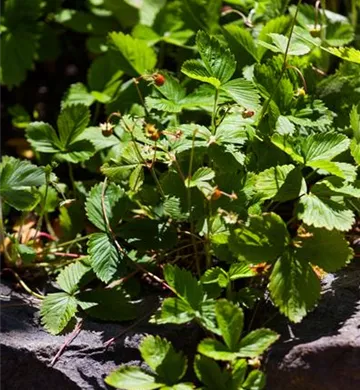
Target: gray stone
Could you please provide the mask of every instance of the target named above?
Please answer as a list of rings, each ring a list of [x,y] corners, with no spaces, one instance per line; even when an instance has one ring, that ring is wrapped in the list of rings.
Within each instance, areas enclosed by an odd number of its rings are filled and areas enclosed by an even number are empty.
[[[322,298],[317,308],[311,313],[299,324],[291,324],[283,319],[276,318],[274,322],[268,326],[278,331],[281,335],[279,342],[275,344],[268,355],[266,364],[267,378],[267,390],[351,390],[360,389],[360,263],[356,262],[335,275],[327,275],[323,282],[323,289]]]
[[[24,294],[12,292],[10,288],[0,284],[1,305],[1,388],[5,390],[36,390],[74,390],[107,389],[104,379],[110,371],[122,364],[135,365],[142,365],[138,347],[139,343],[146,334],[158,334],[173,341],[175,346],[180,349],[191,350],[195,345],[199,334],[194,326],[177,327],[173,326],[167,327],[148,324],[146,320],[130,330],[126,330],[131,323],[126,324],[106,323],[85,320],[82,330],[66,349],[59,359],[53,366],[49,365],[52,360],[69,335],[52,336],[40,327],[37,301]],[[104,345],[105,341],[121,332],[125,333],[106,349]],[[147,301],[145,314],[153,306],[155,311],[158,304],[158,299],[151,299]]]

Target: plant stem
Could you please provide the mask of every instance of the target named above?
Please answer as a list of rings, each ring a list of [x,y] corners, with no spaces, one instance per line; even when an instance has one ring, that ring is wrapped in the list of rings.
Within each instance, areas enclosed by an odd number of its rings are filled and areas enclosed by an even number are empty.
[[[33,241],[35,241],[39,232],[41,228],[45,211],[47,198],[49,185],[50,172],[46,170],[45,175],[45,181],[46,179],[45,190],[44,198],[42,201],[42,206],[36,229],[36,231],[33,238]]]
[[[190,222],[191,240],[194,250],[196,266],[197,273],[200,278],[201,274],[200,261],[199,257],[196,243],[195,238],[195,231],[191,205],[192,200],[191,199],[191,188],[187,187],[187,191],[188,209]],[[192,175],[192,171],[194,155],[194,146],[195,142],[196,130],[194,130],[192,141],[192,146],[190,154],[190,158],[188,174],[188,179],[190,182]]]
[[[216,87],[214,99],[214,103],[211,120],[212,134],[215,134],[216,130],[216,115],[218,100],[219,92],[217,88]]]
[[[70,179],[73,191],[73,195],[75,199],[76,197],[76,186],[74,178],[73,170],[72,166],[70,162],[68,162],[69,177]]]
[[[258,125],[259,126],[263,119],[271,102],[273,99],[278,88],[282,78],[287,68],[287,58],[291,40],[296,21],[297,16],[299,11],[299,7],[302,1],[303,0],[299,0],[296,9],[293,20],[291,25],[289,37],[287,43],[287,44],[284,55],[284,59],[281,72],[279,77],[273,90],[270,96],[264,105],[261,113],[260,118]]]
[[[44,300],[44,296],[37,293],[31,290],[16,272],[12,269],[8,268],[4,268],[3,271],[8,271],[12,273],[15,277],[19,283],[24,289],[27,292],[31,295],[38,299]]]

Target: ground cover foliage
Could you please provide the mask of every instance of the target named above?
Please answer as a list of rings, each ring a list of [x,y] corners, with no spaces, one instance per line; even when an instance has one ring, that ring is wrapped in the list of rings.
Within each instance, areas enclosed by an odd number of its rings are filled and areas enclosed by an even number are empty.
[[[139,350],[149,370],[124,366],[109,374],[105,383],[120,389],[263,389],[266,381],[261,368],[261,356],[280,336],[264,326],[253,328],[256,309],[267,300],[292,322],[300,322],[316,305],[320,297],[320,280],[324,273],[338,271],[355,257],[349,241],[360,210],[360,185],[358,168],[360,163],[360,53],[357,44],[359,1],[333,2],[293,2],[285,0],[179,1],[88,0],[80,3],[34,0],[6,0],[3,4],[1,35],[1,84],[11,93],[22,89],[36,67],[67,57],[66,47],[60,46],[63,35],[81,36],[88,67],[85,76],[62,90],[62,100],[57,102],[57,115],[47,122],[36,120],[39,114],[18,104],[7,107],[12,124],[26,139],[16,155],[3,155],[0,171],[3,270],[13,274],[22,287],[42,301],[40,312],[42,326],[53,335],[70,331],[88,318],[106,321],[137,321],[144,294],[165,294],[158,312],[151,314],[150,321],[157,324],[186,324],[192,321],[204,330],[193,357],[175,350],[169,341],[158,336],[145,336]],[[39,292],[36,282],[55,280],[56,290]]]

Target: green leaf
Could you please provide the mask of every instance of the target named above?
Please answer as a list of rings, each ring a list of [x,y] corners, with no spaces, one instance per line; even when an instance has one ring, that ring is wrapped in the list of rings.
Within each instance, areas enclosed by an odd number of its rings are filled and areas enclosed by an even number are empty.
[[[312,188],[312,193],[313,193],[319,196],[335,196],[340,195],[345,197],[349,197],[360,198],[360,181],[355,181],[354,183],[350,183],[346,181],[334,176],[330,176],[314,184]]]
[[[208,284],[217,283],[220,287],[224,288],[228,285],[229,281],[229,278],[227,273],[220,267],[215,267],[208,269],[201,278],[201,283],[204,284]]]
[[[196,355],[194,362],[194,369],[197,377],[202,383],[206,385],[206,389],[211,390],[226,390],[229,388],[225,385],[230,378],[229,373],[221,370],[218,364],[213,360],[206,357],[207,356]]]
[[[37,254],[35,250],[32,248],[24,244],[17,244],[16,247],[17,250],[19,255],[20,255],[22,261],[26,264],[28,264],[32,262],[36,259]]]
[[[357,142],[356,139],[354,139],[351,141],[350,148],[351,154],[355,161],[357,165],[360,165],[360,142]]]
[[[283,35],[275,33],[269,33],[268,36],[272,38],[273,44],[270,44],[264,41],[259,40],[258,44],[276,53],[280,53],[285,54],[286,50],[288,55],[292,55],[299,56],[304,55],[310,52],[312,45],[306,43],[296,35],[292,35],[292,37],[287,51],[288,42],[289,38]]]
[[[179,298],[166,298],[163,302],[161,308],[155,315],[150,322],[154,322],[157,324],[166,324],[170,323],[177,324],[183,324],[192,321],[195,317],[195,313],[191,306],[186,302]]]
[[[211,180],[215,177],[215,172],[210,168],[205,167],[201,167],[190,177],[192,178],[188,178],[185,180],[185,184],[188,188],[197,187],[201,187],[204,182],[207,182]]]
[[[41,0],[29,0],[25,3],[20,0],[9,0],[5,2],[2,11],[2,27],[5,28],[1,33],[1,49],[2,53],[1,57],[0,76],[1,84],[5,84],[7,87],[11,88],[18,85],[25,80],[27,71],[32,70],[34,61],[36,58],[38,43],[40,36],[37,20],[41,15]]]
[[[180,2],[182,14],[181,15],[191,27],[195,31],[201,29],[212,33],[213,31],[218,29],[221,5],[221,0],[214,0],[210,2],[201,0],[185,0]]]
[[[353,105],[350,114],[350,125],[353,131],[354,138],[355,138],[357,142],[360,142],[360,115],[358,112],[358,106]]]
[[[67,266],[61,271],[56,280],[58,284],[61,288],[63,290],[70,295],[72,295],[79,290],[79,284],[82,278],[91,271],[90,265],[86,262],[80,259],[77,261]]]
[[[223,90],[228,95],[238,104],[249,109],[259,109],[260,100],[260,96],[253,82],[243,79],[239,78],[227,82],[221,86],[221,90]]]
[[[157,389],[165,385],[161,383],[157,383],[156,378],[148,374],[141,369],[137,367],[120,366],[121,367],[113,371],[105,378],[105,382],[109,385],[119,389],[130,390],[148,390]]]
[[[286,153],[295,161],[301,164],[305,163],[304,162],[304,158],[301,153],[292,142],[290,142],[289,138],[286,136],[278,134],[274,134],[271,138],[271,142],[280,149]]]
[[[208,338],[204,339],[198,344],[197,351],[202,354],[213,359],[218,360],[231,361],[237,358],[237,353],[229,351],[229,349],[224,344],[219,341],[214,339]]]
[[[224,25],[225,36],[229,42],[230,46],[233,50],[234,53],[241,53],[244,56],[244,50],[258,63],[260,59],[257,46],[255,44],[254,39],[249,31],[242,27],[238,26],[234,24],[230,24],[225,26]],[[238,54],[237,57],[241,56]]]
[[[63,108],[68,106],[75,105],[79,104],[87,106],[91,106],[95,100],[93,96],[89,93],[87,88],[84,84],[79,82],[71,85],[65,94],[65,95],[62,101],[62,106]]]
[[[203,31],[199,31],[197,35],[196,42],[202,61],[196,60],[189,60],[184,63],[181,70],[183,73],[192,78],[209,83],[218,88],[223,84],[230,80],[235,71],[236,66],[236,62],[233,55],[231,54],[230,50],[222,46],[216,38],[211,37]]]
[[[263,354],[279,337],[279,335],[273,331],[269,329],[261,328],[262,329],[257,329],[247,334],[240,342],[239,346],[238,356],[243,357],[254,358],[259,356]]]
[[[46,330],[53,334],[57,334],[64,330],[64,329],[71,319],[73,318],[77,311],[77,302],[75,298],[63,292],[58,293],[54,293],[48,294],[42,302],[40,311],[41,321]]]
[[[306,194],[307,188],[306,183],[301,174],[301,170],[291,165],[277,165],[266,170],[258,174],[257,177],[255,187],[262,199],[273,199],[274,201],[283,202],[294,199]]]
[[[231,281],[236,280],[242,278],[244,278],[256,276],[256,272],[251,269],[248,264],[246,264],[239,262],[240,263],[235,263],[231,264],[228,274]]]
[[[30,124],[26,130],[27,138],[35,150],[45,153],[53,153],[58,160],[76,163],[87,160],[94,154],[95,150],[91,143],[87,140],[81,138],[90,119],[90,113],[88,107],[78,104],[76,105],[66,106],[61,112],[57,121],[59,137],[51,126],[42,122],[34,122]]]
[[[300,322],[309,311],[313,309],[320,295],[320,282],[310,265],[298,259],[291,253],[285,252],[281,258],[276,262],[270,277],[270,282],[268,287],[274,304],[279,308],[280,312],[287,316],[292,322]]]
[[[179,267],[168,264],[164,267],[164,277],[169,286],[173,288],[176,292],[178,296],[185,300],[194,310],[198,309],[200,304],[203,299],[203,291],[202,287],[198,282],[194,276],[189,271],[179,268]]]
[[[78,303],[81,307],[90,316],[105,321],[127,321],[136,318],[137,312],[135,304],[131,303],[123,290],[116,288],[111,289],[95,289],[88,291],[82,292],[77,295]]]
[[[39,198],[36,193],[32,191],[32,187],[37,187],[45,184],[45,174],[43,169],[32,164],[27,161],[23,161],[7,156],[3,156],[0,166],[0,194],[3,200],[11,206],[18,210],[30,210],[36,205],[39,200]]]
[[[129,35],[119,32],[111,32],[109,36],[110,41],[117,52],[117,59],[119,68],[129,75],[135,77],[152,71],[156,64],[156,55],[153,49],[147,46],[146,42],[133,38]]]
[[[219,299],[216,304],[216,319],[222,336],[226,344],[230,351],[237,351],[238,342],[243,328],[244,322],[244,314],[241,308],[238,307],[234,304],[224,299]]]
[[[83,133],[88,124],[90,120],[90,114],[89,110],[86,106],[78,104],[79,105],[72,105],[64,108],[61,112],[58,118],[57,123],[59,134],[60,146],[65,150],[76,141],[79,136]]]
[[[119,253],[112,240],[107,233],[95,233],[90,236],[88,243],[88,253],[90,257],[91,266],[98,278],[103,282],[108,283],[117,272],[119,268],[124,267],[123,260],[123,254]]]
[[[33,122],[29,124],[26,130],[26,136],[33,148],[39,152],[48,153],[55,153],[59,152],[60,148],[60,142],[55,131],[52,126],[46,123],[42,122]]]
[[[286,226],[281,217],[274,213],[271,213],[260,216],[250,216],[249,225],[234,230],[231,234],[229,241],[229,248],[239,260],[255,264],[265,262],[273,263],[283,252],[285,247],[289,241],[289,237]]]
[[[106,215],[111,226],[114,227],[118,224],[121,217],[125,211],[125,204],[126,198],[124,198],[124,192],[117,184],[111,183],[106,186],[104,194],[104,207]],[[86,201],[86,205],[85,206],[88,219],[99,229],[103,231],[107,231],[107,226],[102,203],[103,184],[99,183],[92,188]]]
[[[317,228],[325,228],[329,230],[336,229],[342,231],[346,231],[350,230],[355,220],[353,212],[347,209],[343,204],[331,199],[323,197],[319,197],[311,193],[310,193],[301,197],[296,210],[297,215],[305,224],[313,226]]]
[[[328,174],[335,175],[341,178],[348,179],[352,177],[356,176],[355,167],[349,164],[336,162],[325,160],[316,160],[314,161],[309,161],[306,165],[314,169],[320,174]]]
[[[360,64],[360,50],[358,50],[352,47],[341,47],[337,48],[333,47],[328,48],[320,47],[324,50],[346,61],[347,61],[355,63]]]
[[[161,338],[158,336],[147,336],[141,343],[139,349],[142,357],[152,370],[156,372],[160,380],[165,382],[168,386],[174,384],[184,376],[187,368],[187,359],[184,357],[182,352],[176,352],[171,343],[166,340]]]
[[[284,135],[290,135],[294,133],[295,131],[295,125],[285,116],[280,115],[277,120],[276,125],[275,131],[277,134]]]
[[[247,377],[242,387],[246,390],[261,390],[265,388],[266,382],[266,378],[264,373],[258,370],[252,370]]]
[[[304,156],[306,163],[318,160],[330,160],[332,159],[349,148],[350,140],[344,135],[337,133],[332,132],[332,133],[313,134],[306,138],[305,139],[302,145],[303,156]]]
[[[290,24],[290,17],[283,15],[275,18],[268,21],[261,30],[258,39],[267,43],[271,43],[271,37],[267,34],[273,33],[277,33],[282,34]],[[258,56],[259,60],[263,57],[267,50],[268,49],[262,46],[258,46],[257,51]]]
[[[298,259],[304,262],[306,261],[311,263],[317,265],[327,272],[334,272],[347,264],[353,257],[353,252],[347,241],[345,239],[343,234],[335,230],[328,231],[324,229],[308,228],[306,230],[308,234],[304,237],[300,237],[301,241],[296,253]]]

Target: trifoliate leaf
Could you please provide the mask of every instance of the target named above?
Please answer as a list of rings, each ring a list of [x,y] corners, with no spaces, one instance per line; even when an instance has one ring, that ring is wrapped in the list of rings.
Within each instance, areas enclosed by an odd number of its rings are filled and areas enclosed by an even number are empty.
[[[77,311],[77,300],[72,296],[64,292],[60,292],[58,293],[51,293],[46,296],[42,303],[40,311],[41,321],[46,330],[52,334],[56,334],[60,333],[74,316]]]
[[[157,336],[147,336],[141,343],[139,349],[142,357],[152,370],[155,371],[159,378],[159,380],[164,382],[168,385],[174,384],[184,376],[187,368],[187,361],[182,352],[176,352],[171,343],[164,339]]]
[[[36,259],[37,254],[35,250],[29,246],[28,246],[24,244],[17,244],[16,247],[16,249],[22,260],[24,264],[28,264],[32,262]]]
[[[274,304],[279,308],[280,312],[287,316],[292,322],[300,322],[309,311],[313,309],[320,295],[320,282],[309,264],[298,259],[293,253],[285,252],[277,262],[276,262],[270,277],[270,282],[268,287]]]
[[[88,107],[79,104],[67,106],[61,111],[57,122],[59,136],[51,126],[42,122],[35,122],[31,123],[26,130],[26,135],[29,142],[37,151],[54,154],[56,159],[60,161],[67,161],[73,163],[77,163],[88,159],[96,152],[93,146],[88,140],[80,139],[90,119],[90,113]]]
[[[121,366],[121,367],[113,371],[105,378],[105,382],[109,385],[119,389],[130,390],[149,390],[161,388],[165,384],[161,383],[158,383],[155,377],[146,373],[141,369],[137,367]]]
[[[109,34],[110,43],[111,42],[116,53],[116,60],[120,69],[129,75],[135,77],[152,71],[156,64],[156,55],[153,49],[148,46],[145,41],[139,40],[121,32],[113,32]]]
[[[90,265],[86,262],[82,260],[79,260],[74,263],[70,264],[61,271],[57,278],[57,283],[61,288],[63,290],[67,293],[71,295],[75,293],[79,288],[79,284],[82,278],[91,271]]]
[[[123,254],[118,252],[113,241],[107,233],[95,233],[90,236],[88,244],[88,252],[90,257],[90,261],[92,268],[99,279],[105,283],[109,282],[119,269],[124,268]]]
[[[223,84],[230,80],[235,71],[236,66],[236,62],[229,49],[223,47],[217,39],[211,37],[203,31],[199,31],[196,40],[197,45],[202,61],[196,60],[189,60],[184,63],[182,67],[182,72],[188,76],[195,79],[209,83],[218,88]]]
[[[273,263],[283,252],[285,247],[289,241],[289,237],[286,226],[281,217],[274,213],[271,213],[260,216],[250,216],[249,225],[238,228],[233,231],[229,239],[229,248],[239,260],[255,264],[265,262]]]
[[[296,198],[305,194],[307,189],[306,183],[301,173],[300,169],[296,168],[292,165],[284,165],[272,167],[258,174],[255,186],[256,189],[259,193],[262,199],[273,199],[274,201],[283,202]]]
[[[301,197],[296,210],[297,215],[305,224],[319,228],[325,228],[329,230],[336,229],[342,231],[349,231],[355,220],[353,212],[337,201],[330,199],[327,197],[319,197],[311,193]]]
[[[33,187],[37,187],[46,183],[44,169],[31,164],[27,161],[23,161],[7,156],[3,156],[0,166],[0,194],[4,201],[18,210],[30,210],[36,205],[40,198],[32,190]]]

